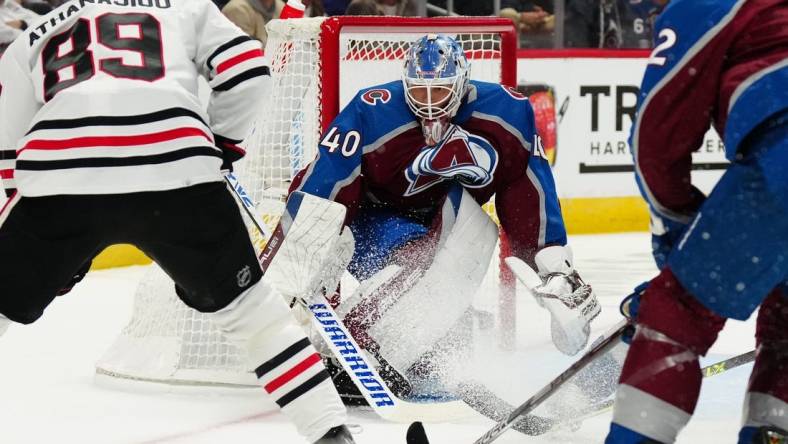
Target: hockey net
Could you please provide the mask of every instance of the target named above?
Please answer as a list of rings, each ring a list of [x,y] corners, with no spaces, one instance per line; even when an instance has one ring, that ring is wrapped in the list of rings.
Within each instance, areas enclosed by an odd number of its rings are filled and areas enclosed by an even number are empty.
[[[385,17],[333,17],[292,20],[274,20],[267,25],[268,37],[265,53],[271,65],[272,87],[270,96],[260,99],[260,114],[253,133],[246,141],[247,155],[237,167],[237,173],[267,224],[275,226],[292,177],[314,158],[322,131],[359,89],[400,78],[404,57],[411,42],[428,33],[440,33],[452,36],[461,44],[470,61],[472,78],[515,86],[517,35],[511,21],[497,18],[407,18]],[[136,290],[132,319],[96,366],[99,375],[172,384],[255,386],[255,377],[247,371],[245,353],[221,335],[205,316],[187,307],[176,297],[172,282],[157,266],[153,266]],[[514,315],[510,294],[499,297],[497,288],[473,305],[495,316],[505,347],[511,339]],[[250,226],[250,235],[262,246],[261,238]]]

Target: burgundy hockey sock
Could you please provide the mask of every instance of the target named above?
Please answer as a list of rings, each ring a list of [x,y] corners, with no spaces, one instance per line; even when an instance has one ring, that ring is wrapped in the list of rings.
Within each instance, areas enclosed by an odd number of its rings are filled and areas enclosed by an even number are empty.
[[[698,356],[705,354],[714,341],[725,320],[709,311],[687,293],[669,270],[665,270],[651,282],[643,297],[638,315],[638,329],[632,343],[622,371],[613,420],[616,424],[660,442],[673,442],[679,432],[689,420],[696,406],[702,379]]]
[[[766,298],[759,311],[756,334],[758,351],[750,379],[744,407],[743,426],[757,427],[766,426],[775,426],[788,431],[788,399],[788,330],[788,297],[779,290],[775,290]]]

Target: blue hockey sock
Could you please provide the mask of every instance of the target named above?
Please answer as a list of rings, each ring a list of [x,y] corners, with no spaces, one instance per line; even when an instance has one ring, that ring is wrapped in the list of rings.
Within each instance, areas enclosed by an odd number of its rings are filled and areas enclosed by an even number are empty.
[[[610,431],[605,441],[605,444],[660,444],[659,442],[634,431],[628,428],[615,423],[611,423]]]
[[[746,426],[741,429],[739,435],[738,444],[752,444],[755,437],[759,430],[757,427],[750,426]]]

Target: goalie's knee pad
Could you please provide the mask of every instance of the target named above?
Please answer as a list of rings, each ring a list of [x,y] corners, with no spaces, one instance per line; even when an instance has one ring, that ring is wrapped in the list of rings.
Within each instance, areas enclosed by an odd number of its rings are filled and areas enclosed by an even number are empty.
[[[436,253],[431,264],[418,281],[408,289],[382,313],[380,318],[368,332],[380,347],[380,353],[395,368],[401,371],[408,368],[447,334],[468,310],[487,270],[496,244],[498,233],[497,227],[470,194],[460,186],[450,192],[444,204],[440,215],[442,219]]]

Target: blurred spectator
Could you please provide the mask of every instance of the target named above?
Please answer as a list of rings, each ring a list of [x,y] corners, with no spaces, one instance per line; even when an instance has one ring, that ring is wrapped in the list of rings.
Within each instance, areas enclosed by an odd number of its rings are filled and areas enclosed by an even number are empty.
[[[368,16],[375,16],[384,15],[383,12],[375,0],[352,0],[345,11],[345,15],[353,15],[357,16],[361,15]]]
[[[31,24],[37,20],[39,15],[23,7],[13,0],[0,0],[0,53],[2,53],[6,47]]]
[[[554,16],[546,11],[540,6],[531,1],[525,0],[502,0],[500,16],[512,19],[522,34],[531,34],[548,32],[552,32],[554,28]]]
[[[417,7],[413,0],[377,0],[378,5],[382,11],[384,15],[391,16],[399,16],[410,17],[418,15]]]
[[[637,3],[637,0],[567,0],[566,10],[564,42],[567,47],[626,48],[650,48],[652,45],[651,26],[652,17],[640,15],[631,7],[630,3]]]
[[[329,16],[343,15],[346,11],[348,6],[349,6],[350,0],[323,0],[323,5],[326,15]]]
[[[305,17],[320,17],[326,14],[321,0],[302,0],[302,3],[306,6],[305,13]]]
[[[267,33],[265,29],[265,24],[272,19],[278,18],[284,6],[283,0],[230,0],[224,7],[221,12],[245,32],[252,37],[260,41],[265,45],[267,38]]]
[[[230,0],[212,0],[213,2],[220,10],[224,8],[229,1]]]
[[[494,15],[493,2],[489,0],[454,0],[454,12],[460,15],[475,16],[487,16]],[[442,8],[446,8],[446,0],[441,0],[433,4]]]
[[[43,1],[22,1],[21,4],[23,7],[32,11],[39,15],[45,15],[53,10],[55,8],[50,3]]]

